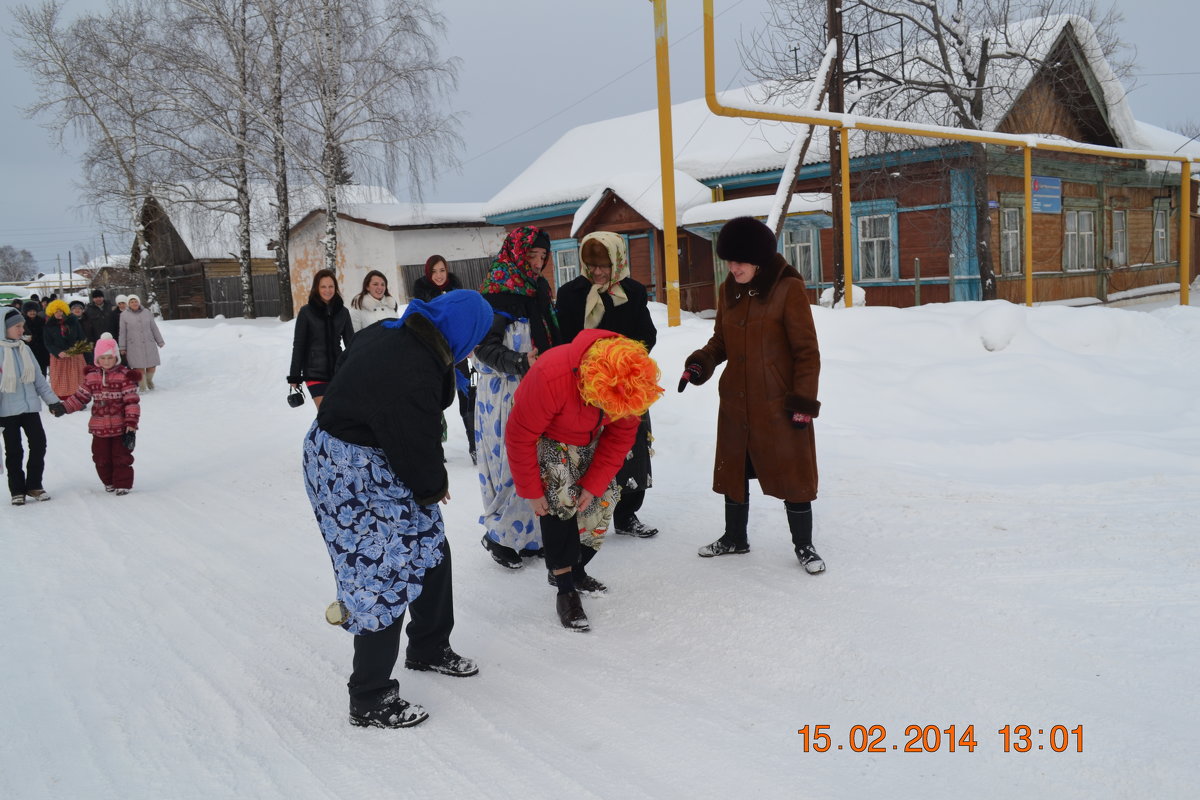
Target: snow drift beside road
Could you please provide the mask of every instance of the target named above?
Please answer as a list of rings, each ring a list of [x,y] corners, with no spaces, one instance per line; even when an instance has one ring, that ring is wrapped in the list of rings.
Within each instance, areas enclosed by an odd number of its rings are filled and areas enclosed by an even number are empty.
[[[701,561],[694,550],[721,533],[721,499],[710,491],[717,383],[673,391],[685,355],[705,342],[713,323],[685,314],[682,327],[667,330],[664,306],[653,305],[667,396],[654,409],[656,482],[641,517],[663,531],[651,541],[611,537],[591,570],[611,587],[608,597],[584,601],[594,628],[585,636],[561,630],[540,563],[514,574],[496,567],[479,545],[477,480],[452,408],[447,449],[454,501],[444,508],[454,555],[458,652],[480,660],[480,676],[463,680],[397,670],[404,696],[429,708],[431,720],[405,732],[351,729],[345,719],[350,637],[322,621],[334,581],[301,484],[300,446],[314,407],[291,410],[283,403],[292,325],[267,320],[167,322],[159,389],[145,396],[133,494],[106,496],[91,467],[85,415],[44,420],[51,441],[46,480],[53,502],[1,509],[0,597],[8,611],[2,638],[0,796],[8,798],[133,798],[580,797],[1185,797],[1197,784],[1195,745],[1200,489],[1200,310],[1176,307],[1147,313],[1101,308],[1018,307],[999,302],[892,308],[814,309],[823,355],[815,542],[830,571],[807,577],[791,555],[782,503],[752,490],[750,555]],[[1084,726],[1084,750],[1003,752],[998,729],[1007,724]],[[975,752],[904,753],[909,725],[975,726]],[[886,725],[886,753],[851,752],[850,726]],[[798,728],[830,724],[830,752],[804,753]]]

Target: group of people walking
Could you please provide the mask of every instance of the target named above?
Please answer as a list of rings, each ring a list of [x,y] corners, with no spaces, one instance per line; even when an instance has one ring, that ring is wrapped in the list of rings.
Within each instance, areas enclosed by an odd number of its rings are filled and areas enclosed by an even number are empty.
[[[105,491],[125,496],[133,487],[133,454],[140,415],[140,392],[152,390],[155,368],[161,363],[158,351],[165,343],[151,312],[143,308],[137,295],[118,295],[115,307],[107,303],[103,290],[95,289],[86,308],[78,301],[48,300],[44,307],[35,297],[18,308],[4,309],[4,337],[0,344],[0,415],[5,451],[4,462],[12,505],[23,506],[28,499],[43,501],[51,499],[43,484],[47,438],[39,416],[43,402],[55,417],[92,408],[88,429],[92,437],[92,459]]]
[[[526,225],[510,232],[478,291],[463,291],[441,257],[431,258],[402,317],[381,273],[370,273],[351,308],[392,312],[384,320],[356,325],[340,303],[332,273],[333,292],[302,309],[327,325],[298,320],[289,384],[317,382],[323,401],[304,442],[304,482],[333,565],[339,592],[326,617],[355,635],[353,669],[349,682],[351,723],[364,726],[408,727],[428,718],[424,709],[401,698],[392,672],[399,655],[400,624],[410,612],[405,667],[459,677],[476,675],[479,667],[450,648],[453,607],[449,549],[439,505],[451,499],[443,449],[443,410],[474,388],[473,414],[464,416],[481,486],[483,545],[498,565],[519,570],[531,557],[543,556],[561,626],[581,632],[590,626],[579,595],[607,590],[587,569],[609,530],[645,539],[659,532],[637,518],[652,480],[650,406],[661,397],[660,370],[649,354],[657,341],[644,287],[631,278],[624,237],[604,230],[585,236],[580,245],[581,276],[558,288],[557,304],[543,270],[549,259],[551,240],[541,229]],[[774,234],[758,220],[739,217],[726,225],[717,239],[716,252],[729,266],[711,339],[686,359],[678,390],[706,383],[723,362],[713,489],[725,498],[725,531],[697,553],[704,558],[748,553],[749,480],[784,502],[796,557],[808,574],[826,569],[812,544],[812,503],[818,490],[813,419],[818,413],[819,347],[803,278],[778,253]],[[323,372],[306,360],[319,349],[313,338],[321,338]],[[473,353],[478,378],[472,387],[464,361]]]

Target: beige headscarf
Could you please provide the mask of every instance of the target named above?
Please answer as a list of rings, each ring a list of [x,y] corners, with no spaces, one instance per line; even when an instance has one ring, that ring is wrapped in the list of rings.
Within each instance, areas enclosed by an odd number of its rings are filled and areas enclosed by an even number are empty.
[[[599,231],[586,235],[580,244],[581,252],[584,245],[592,239],[605,246],[613,267],[610,280],[606,285],[593,283],[590,287],[585,306],[584,321],[584,329],[596,328],[603,317],[605,309],[600,295],[607,294],[611,297],[614,306],[620,306],[629,300],[619,282],[630,275],[626,246],[623,237],[616,233],[605,231]],[[592,281],[591,271],[581,257],[580,271],[582,275]]]

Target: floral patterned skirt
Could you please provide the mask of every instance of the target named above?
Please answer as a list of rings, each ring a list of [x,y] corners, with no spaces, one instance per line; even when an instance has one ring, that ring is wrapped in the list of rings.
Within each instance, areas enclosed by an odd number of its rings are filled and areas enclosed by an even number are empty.
[[[337,584],[337,597],[350,613],[342,628],[355,634],[381,630],[393,624],[420,593],[425,572],[442,563],[446,538],[439,506],[420,506],[409,488],[396,478],[382,450],[348,443],[326,433],[314,421],[304,440],[303,465],[306,490],[331,559]]]
[[[477,362],[478,378],[476,390],[474,430],[483,513],[479,519],[489,539],[518,552],[541,549],[541,533],[529,501],[517,495],[508,461],[504,438],[504,432],[521,376],[497,371],[482,362]],[[518,352],[527,352],[532,348],[528,320],[520,319],[508,325],[504,338],[504,345]]]
[[[601,547],[621,492],[615,478],[611,481],[605,492],[581,512],[576,508],[580,490],[579,482],[590,466],[594,456],[598,440],[584,446],[567,445],[542,436],[537,442],[537,454],[542,481],[551,513],[563,520],[576,519],[578,526],[581,545],[597,550]]]

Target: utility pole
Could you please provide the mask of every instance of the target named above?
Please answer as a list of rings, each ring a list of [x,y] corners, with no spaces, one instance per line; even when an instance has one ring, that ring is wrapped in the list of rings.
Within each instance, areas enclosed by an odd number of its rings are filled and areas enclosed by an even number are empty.
[[[102,244],[102,251],[105,259],[106,265],[107,263],[108,255],[104,233],[101,233],[100,236]]]
[[[841,137],[839,128],[829,127],[829,156],[833,229],[833,269],[834,291],[832,307],[836,307],[845,295],[844,263],[847,257],[843,243],[843,227],[850,224],[850,220],[842,218],[842,199],[843,178],[841,168]],[[836,42],[836,55],[829,74],[828,108],[831,113],[844,113],[844,54],[841,19],[840,0],[827,0],[827,26],[830,39]]]
[[[675,202],[673,142],[669,70],[669,54],[667,30],[666,0],[652,0],[654,16],[658,112],[660,147],[661,190],[663,207],[664,281],[667,297],[668,327],[680,326],[680,302],[677,228]]]

